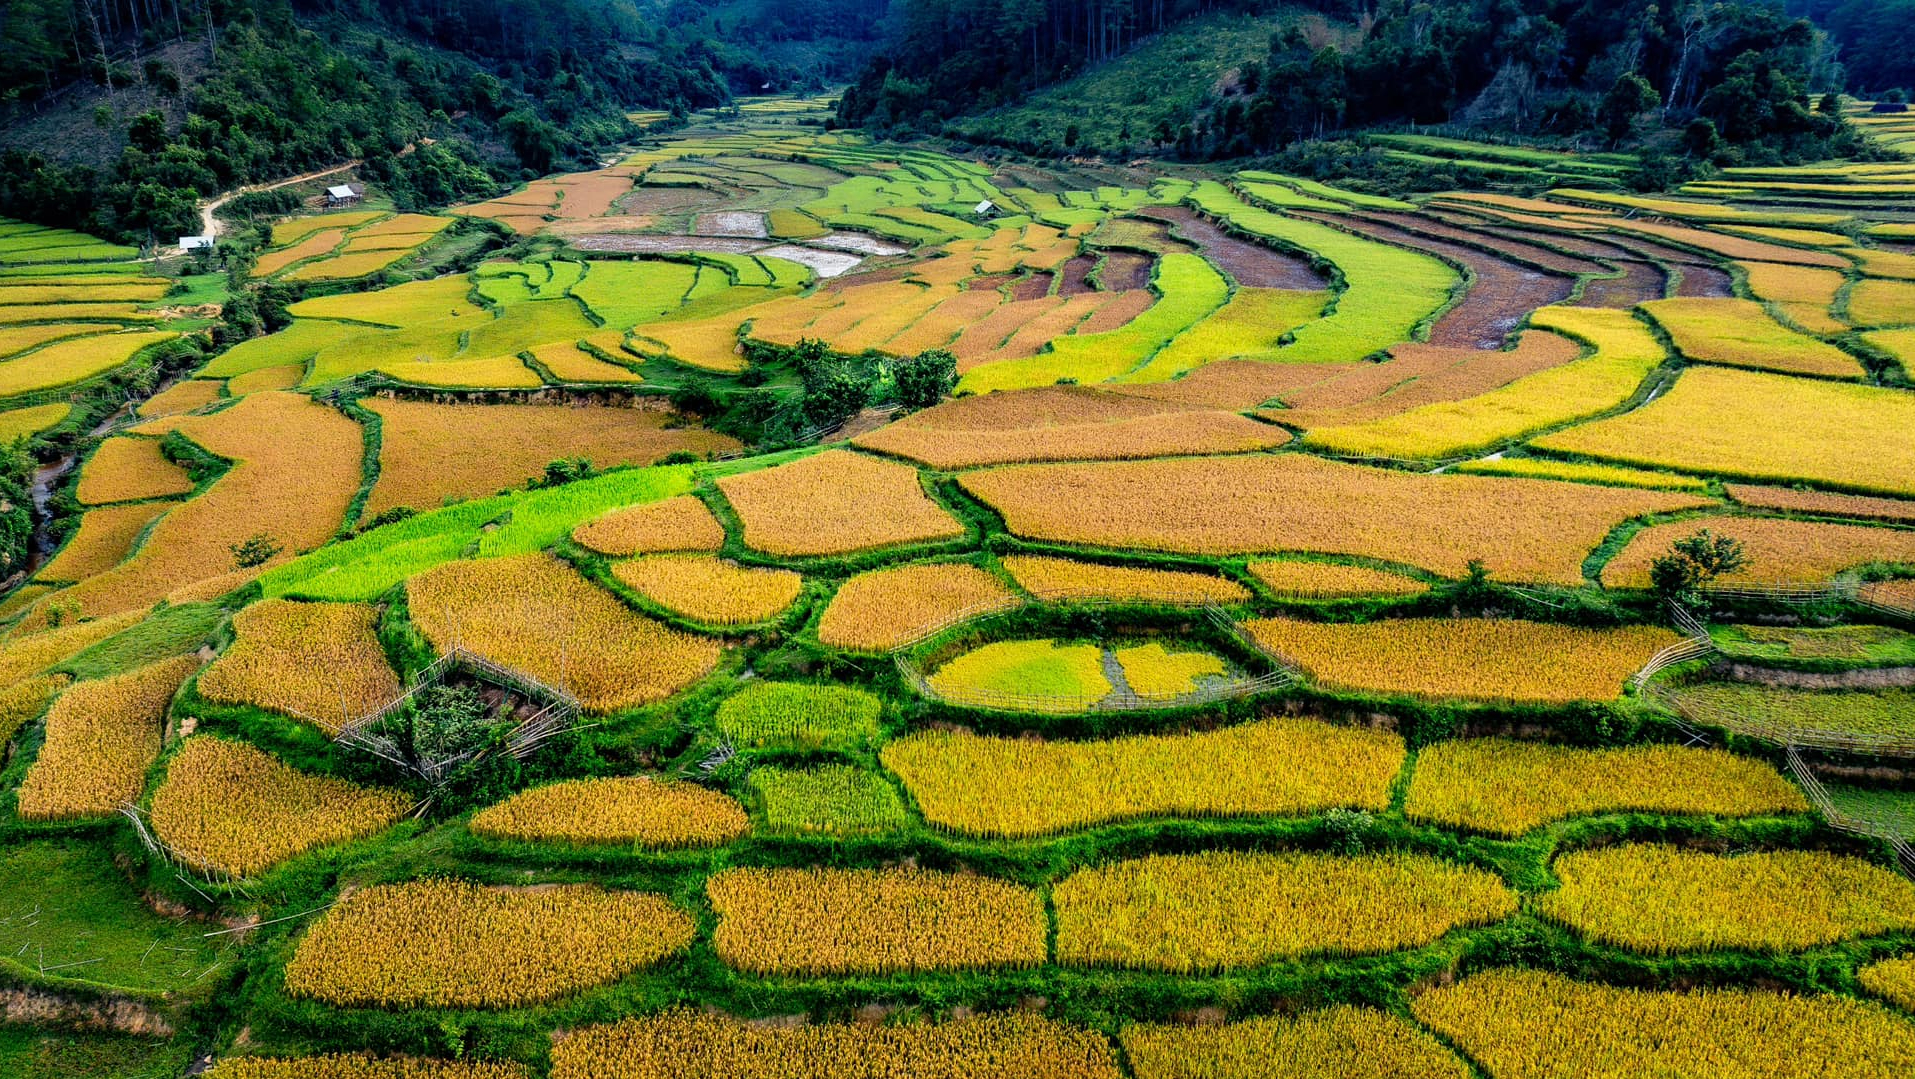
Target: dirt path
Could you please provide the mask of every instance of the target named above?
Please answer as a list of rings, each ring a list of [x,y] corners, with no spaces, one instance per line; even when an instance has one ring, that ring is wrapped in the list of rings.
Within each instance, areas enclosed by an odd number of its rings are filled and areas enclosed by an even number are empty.
[[[243,194],[277,189],[348,171],[362,164],[362,160],[355,160],[332,168],[312,172],[265,184],[243,186],[225,193],[203,205],[200,212],[202,235],[217,237],[218,232],[217,211],[233,199]]]

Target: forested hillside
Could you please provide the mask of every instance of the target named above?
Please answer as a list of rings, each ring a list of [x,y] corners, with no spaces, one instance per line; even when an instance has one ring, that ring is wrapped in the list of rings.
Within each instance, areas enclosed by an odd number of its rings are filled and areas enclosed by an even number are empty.
[[[1646,0],[1385,0],[1377,5],[1344,0],[1193,2],[1174,0],[899,0],[894,38],[844,98],[842,120],[880,130],[944,130],[944,117],[984,113],[984,121],[959,120],[946,132],[1041,152],[1078,148],[1016,126],[990,123],[991,111],[1021,100],[1035,88],[1098,65],[1152,34],[1172,32],[1193,15],[1229,12],[1278,16],[1287,25],[1272,36],[1268,54],[1245,63],[1194,110],[1175,97],[1155,96],[1133,105],[1124,138],[1099,142],[1094,149],[1213,157],[1268,153],[1302,140],[1384,125],[1456,123],[1519,135],[1566,136],[1613,144],[1681,132],[1688,151],[1706,157],[1720,145],[1735,147],[1750,162],[1808,159],[1838,152],[1839,123],[1814,109],[1813,98],[1842,88],[1843,72],[1834,43],[1815,25],[1768,3],[1661,4]],[[1841,8],[1852,21],[1872,4]],[[1867,78],[1887,78],[1877,63]]]
[[[526,4],[496,0],[29,0],[0,9],[0,213],[138,241],[192,231],[198,199],[234,186],[362,158],[404,208],[436,205],[568,165],[580,164],[631,133],[625,114],[635,107],[678,114],[723,103],[735,92],[817,87],[856,71],[875,35],[881,0],[632,4],[563,0]]]

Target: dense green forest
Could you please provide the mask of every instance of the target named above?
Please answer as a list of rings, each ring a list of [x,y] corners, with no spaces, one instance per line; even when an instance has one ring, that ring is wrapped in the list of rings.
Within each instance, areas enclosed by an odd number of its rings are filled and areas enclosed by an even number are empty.
[[[1190,16],[1223,10],[1292,16],[1271,41],[1267,56],[1245,63],[1194,113],[1171,106],[1132,125],[1127,146],[1095,148],[1212,157],[1269,153],[1303,140],[1381,125],[1454,123],[1517,134],[1575,136],[1616,143],[1670,129],[1690,152],[1706,157],[1724,148],[1748,161],[1796,160],[1839,151],[1840,125],[1814,108],[1815,96],[1844,87],[1837,44],[1821,28],[1775,4],[1739,0],[1705,5],[1633,0],[1313,0],[1284,4],[1247,0],[897,0],[893,38],[844,97],[842,121],[879,130],[939,131],[950,117],[996,109],[1055,79],[1066,77]],[[1861,84],[1889,79],[1882,61],[1868,59]],[[1828,14],[1835,21],[1846,11],[1887,5],[1856,3]],[[1020,148],[1042,152],[1078,148],[1032,144]]]
[[[220,190],[358,158],[405,209],[439,204],[574,164],[632,133],[624,115],[634,107],[682,113],[723,103],[735,92],[820,87],[854,73],[874,41],[882,0],[747,0],[713,6],[683,0],[644,8],[601,0],[210,0],[26,0],[0,5],[0,119],[22,121],[74,94],[93,94],[96,131],[72,133],[75,138],[117,140],[123,149],[108,163],[66,161],[59,149],[8,142],[0,161],[0,214],[72,226],[135,242],[195,231],[197,200]],[[153,105],[128,117],[123,103],[133,97]],[[432,144],[401,154],[424,138]]]

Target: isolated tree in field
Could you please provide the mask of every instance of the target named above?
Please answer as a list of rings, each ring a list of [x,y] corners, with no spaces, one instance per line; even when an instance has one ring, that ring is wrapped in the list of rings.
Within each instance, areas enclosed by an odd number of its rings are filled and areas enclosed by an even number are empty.
[[[1749,562],[1743,542],[1727,536],[1718,536],[1705,529],[1675,542],[1668,553],[1655,559],[1651,568],[1651,583],[1657,592],[1667,598],[1693,593],[1723,576],[1738,572],[1748,566]]]
[[[1619,143],[1633,132],[1636,121],[1645,112],[1660,104],[1660,97],[1648,81],[1631,71],[1620,76],[1605,96],[1599,114],[1605,132],[1612,144]]]
[[[268,561],[278,554],[283,548],[271,535],[262,532],[254,535],[243,541],[229,546],[236,567],[242,569],[257,567]]]
[[[955,386],[957,379],[957,357],[945,349],[932,349],[899,362],[894,372],[899,400],[906,408],[917,409],[930,407],[938,403]]]

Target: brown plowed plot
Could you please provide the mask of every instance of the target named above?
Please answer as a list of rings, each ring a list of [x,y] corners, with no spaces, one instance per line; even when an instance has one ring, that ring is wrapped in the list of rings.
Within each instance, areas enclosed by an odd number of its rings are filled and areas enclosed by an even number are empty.
[[[942,470],[1006,463],[1091,459],[1132,459],[1174,455],[1248,452],[1278,446],[1291,439],[1284,430],[1225,411],[1199,411],[1080,387],[1050,387],[961,398],[854,439],[855,445],[910,458]]]
[[[1018,279],[1015,274],[993,274],[977,276],[969,279],[965,284],[966,289],[973,291],[995,291],[1010,285]]]
[[[1627,309],[1637,304],[1663,298],[1666,278],[1659,268],[1647,262],[1618,260],[1616,264],[1623,276],[1614,278],[1591,278],[1585,284],[1583,294],[1572,302],[1573,307]]]
[[[1682,275],[1675,296],[1689,298],[1730,298],[1734,296],[1732,277],[1699,255],[1682,249],[1646,240],[1611,238],[1610,242],[1642,258],[1676,268]]]
[[[1362,216],[1366,220],[1376,221],[1423,236],[1454,241],[1467,245],[1488,246],[1513,261],[1528,263],[1540,269],[1566,275],[1573,275],[1605,272],[1606,266],[1518,239],[1512,239],[1506,230],[1477,229],[1446,224],[1425,215],[1402,213],[1372,213]]]
[[[1637,235],[1653,237],[1726,258],[1773,262],[1847,270],[1853,265],[1848,259],[1831,252],[1790,247],[1727,235],[1698,228],[1630,220],[1617,220],[1610,226],[1612,232],[1622,231]]]
[[[1575,361],[1583,355],[1581,346],[1567,338],[1540,330],[1522,333],[1516,348],[1505,351],[1457,348],[1418,344],[1400,346],[1392,351],[1393,359],[1385,363],[1360,365],[1346,373],[1283,394],[1287,408],[1264,414],[1284,424],[1307,428],[1369,422],[1426,405],[1475,397],[1537,372]]]
[[[1329,288],[1328,282],[1302,258],[1239,239],[1185,207],[1151,207],[1138,211],[1139,215],[1166,222],[1173,226],[1174,235],[1200,246],[1206,259],[1230,275],[1240,286],[1315,291]]]
[[[1536,271],[1465,245],[1419,235],[1365,217],[1301,213],[1296,215],[1385,243],[1433,254],[1469,268],[1475,277],[1462,301],[1449,309],[1431,327],[1428,344],[1456,348],[1499,349],[1509,334],[1536,308],[1556,303],[1569,295],[1573,285],[1569,279]]]
[[[1125,247],[1161,255],[1172,253],[1187,253],[1192,250],[1190,245],[1172,237],[1166,222],[1133,217],[1107,219],[1085,240],[1092,247]]]
[[[1339,364],[1289,364],[1234,360],[1207,364],[1174,381],[1116,387],[1114,392],[1171,403],[1236,410],[1253,408],[1303,387],[1337,378],[1375,365],[1360,362]]]
[[[1096,274],[1097,286],[1106,291],[1119,292],[1148,288],[1151,276],[1152,261],[1145,256],[1130,252],[1114,251],[1107,254]]]
[[[1088,293],[1094,290],[1088,279],[1093,270],[1098,266],[1098,260],[1094,257],[1081,255],[1068,260],[1059,271],[1057,290],[1059,294],[1067,296]]]
[[[1036,300],[1051,294],[1053,274],[1046,272],[1037,272],[1018,281],[1012,286],[1011,293],[1013,300],[1020,301]]]
[[[835,293],[842,292],[848,289],[883,283],[900,281],[913,275],[915,267],[910,265],[901,265],[841,276],[823,282],[823,290]]]
[[[1418,474],[1343,464],[1295,453],[1108,463],[1016,466],[964,474],[962,486],[1004,515],[1008,528],[1019,536],[1065,543],[1217,555],[1285,551],[1367,556],[1461,577],[1472,559],[1481,559],[1497,579],[1582,584],[1582,561],[1619,523],[1642,515],[1708,505],[1707,500],[1677,494],[1522,479]]]
[[[720,478],[717,484],[743,523],[745,545],[778,556],[834,555],[907,543],[952,539],[964,535],[964,526],[926,495],[913,468],[840,449],[764,470]]]
[[[641,187],[620,199],[614,206],[618,213],[626,215],[651,215],[693,211],[722,202],[721,197],[701,187],[670,187],[653,185]]]

